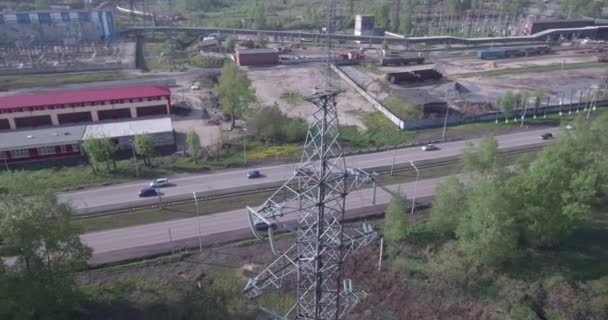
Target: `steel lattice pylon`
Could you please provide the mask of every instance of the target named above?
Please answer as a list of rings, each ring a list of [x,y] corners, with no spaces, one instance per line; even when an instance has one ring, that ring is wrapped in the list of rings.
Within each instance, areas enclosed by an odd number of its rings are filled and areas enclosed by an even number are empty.
[[[347,168],[338,139],[339,135],[336,105],[336,97],[340,91],[327,91],[314,95],[306,100],[316,105],[317,109],[313,114],[314,119],[309,128],[301,162],[294,172],[294,176],[257,209],[247,208],[252,230],[260,240],[262,236],[254,226],[262,222],[269,226],[278,224],[297,233],[296,243],[282,254],[255,278],[251,279],[244,290],[246,297],[253,298],[281,287],[288,276],[295,276],[297,303],[289,314],[289,318],[308,320],[337,319],[361,299],[365,297],[365,293],[353,291],[350,281],[341,282],[341,266],[346,256],[375,240],[378,236],[367,223],[361,229],[343,230],[342,224],[347,194],[371,180],[371,176],[362,170]],[[290,214],[297,215],[297,230],[292,230],[289,222]],[[272,245],[272,228],[268,228],[269,237]]]

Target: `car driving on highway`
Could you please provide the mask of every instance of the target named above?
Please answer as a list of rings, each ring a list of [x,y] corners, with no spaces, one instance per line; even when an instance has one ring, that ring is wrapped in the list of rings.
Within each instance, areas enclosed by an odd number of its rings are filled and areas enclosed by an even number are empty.
[[[548,140],[553,138],[553,137],[552,133],[544,133],[539,137],[543,140]]]
[[[254,226],[257,231],[264,231],[264,232],[268,231],[269,228],[273,228],[271,229],[276,231],[277,227],[276,223],[272,222],[271,223],[270,225],[263,220],[259,218],[255,218],[257,219],[254,222]]]
[[[249,179],[261,177],[260,171],[256,169],[252,169],[252,170],[247,171],[247,178],[249,178]]]
[[[439,148],[433,144],[427,144],[421,147],[423,148],[420,148],[424,151],[430,151],[439,150]]]
[[[141,190],[139,194],[139,197],[146,197],[155,196],[159,193],[157,193],[157,189],[154,187],[150,187],[150,186]]]
[[[160,178],[150,182],[149,186],[152,187],[157,188],[169,186],[169,182],[167,178]]]

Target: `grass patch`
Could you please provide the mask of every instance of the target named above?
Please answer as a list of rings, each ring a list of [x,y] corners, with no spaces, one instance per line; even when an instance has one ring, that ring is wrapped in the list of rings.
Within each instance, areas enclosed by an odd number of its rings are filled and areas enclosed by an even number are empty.
[[[357,126],[342,126],[340,129],[340,136],[343,146],[357,150],[369,148],[374,148],[386,146],[394,146],[398,145],[411,144],[415,142],[415,132],[402,131],[382,114],[380,112],[366,113],[362,119],[367,129],[361,131]]]
[[[282,145],[271,146],[259,145],[254,145],[251,150],[247,150],[247,156],[249,160],[259,161],[271,159],[292,160],[298,159],[301,154],[302,150],[302,146],[298,144],[286,144]]]
[[[389,96],[383,100],[382,104],[394,114],[402,120],[406,121],[419,119],[422,115],[422,111],[415,105],[407,101],[403,98],[399,96]]]
[[[581,63],[574,63],[568,64],[554,63],[549,65],[535,66],[527,66],[519,68],[511,68],[496,70],[457,74],[452,76],[462,78],[478,76],[485,77],[492,77],[504,75],[517,74],[562,71],[579,69],[600,68],[604,68],[608,67],[607,63],[593,62],[585,62]]]
[[[121,160],[116,162],[116,168],[109,171],[103,170],[95,175],[89,165],[77,165],[69,167],[47,168],[40,166],[33,166],[19,170],[0,172],[0,190],[12,184],[15,179],[25,176],[39,182],[42,186],[59,191],[66,191],[92,187],[119,183],[134,179],[153,179],[178,173],[200,173],[216,168],[222,168],[239,167],[244,165],[243,151],[242,146],[235,145],[215,159],[211,157],[205,161],[201,160],[195,163],[188,157],[174,155],[153,157],[152,162],[152,167],[146,167],[139,160],[139,177],[136,177],[135,166],[133,159]],[[279,146],[269,146],[255,143],[247,147],[247,158],[252,161],[275,160],[297,160],[302,147],[293,143]]]
[[[55,74],[45,74],[0,76],[0,88],[10,89],[15,88],[31,87],[63,84],[93,82],[117,80],[125,79],[129,77],[126,74],[119,71],[102,71],[98,72],[75,73]]]
[[[285,91],[287,92],[283,92],[280,96],[280,99],[286,102],[291,106],[295,106],[301,103],[303,99],[303,98],[302,94],[296,91]]]

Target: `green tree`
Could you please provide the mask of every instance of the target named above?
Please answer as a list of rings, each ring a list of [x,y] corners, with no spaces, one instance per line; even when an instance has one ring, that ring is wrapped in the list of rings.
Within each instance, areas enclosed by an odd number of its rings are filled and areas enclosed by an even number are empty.
[[[375,7],[374,9],[375,25],[388,29],[389,29],[391,25],[390,12],[390,7],[385,3],[378,3]]]
[[[116,145],[108,138],[99,138],[95,139],[86,139],[83,141],[83,145],[95,174],[99,170],[98,165],[101,163],[105,163],[108,171],[110,170],[110,164],[112,163],[116,169],[116,166],[114,157],[116,150]]]
[[[385,225],[384,236],[387,241],[394,242],[398,242],[403,240],[408,236],[407,209],[407,205],[405,197],[393,195],[393,196],[389,205],[385,212]]]
[[[588,215],[592,207],[601,195],[606,175],[604,171],[606,160],[608,156],[606,138],[602,138],[602,134],[591,129],[582,127],[577,127],[576,135],[565,135],[559,138],[555,143],[543,150],[535,161],[508,181],[506,189],[511,200],[513,213],[518,217],[522,236],[522,242],[526,245],[534,247],[548,247],[555,246],[577,226],[579,221]],[[589,150],[599,150],[596,152],[589,152]]]
[[[460,249],[474,264],[494,267],[498,267],[518,254],[517,247],[518,236],[514,219],[510,212],[509,201],[504,195],[500,186],[492,179],[481,178],[476,180],[475,184],[467,193],[466,209],[456,230],[457,242]]]
[[[256,41],[256,45],[261,48],[265,48],[267,46],[268,42],[268,37],[263,33],[258,33],[257,36]]]
[[[241,116],[246,109],[255,99],[255,95],[254,91],[251,87],[251,83],[246,74],[240,71],[234,62],[228,61],[224,65],[218,84],[214,89],[215,93],[219,98],[221,109],[225,112],[230,113],[232,117],[231,130],[234,128],[236,116]]]
[[[505,122],[508,122],[508,118],[512,115],[514,109],[517,103],[517,98],[515,94],[511,91],[507,91],[498,101],[498,106],[505,116]]]
[[[33,182],[29,185],[40,192],[26,196],[18,192],[10,192],[0,198],[0,234],[2,235],[1,258],[16,257],[15,265],[8,270],[0,270],[0,297],[9,297],[9,301],[0,303],[4,319],[68,319],[76,307],[79,297],[73,277],[74,271],[85,266],[91,255],[91,250],[82,243],[79,236],[79,231],[72,222],[72,210],[67,204],[59,203],[55,195]]]
[[[192,129],[189,129],[186,134],[186,143],[188,150],[193,162],[197,162],[201,146],[200,147],[200,142],[198,134]]]
[[[464,184],[455,176],[450,176],[442,183],[435,188],[435,195],[431,212],[430,225],[434,233],[442,237],[453,237],[461,217],[464,214],[466,202],[466,190]]]
[[[498,149],[498,143],[494,137],[490,136],[485,136],[480,142],[478,148],[475,148],[473,144],[468,141],[462,155],[462,159],[464,171],[470,174],[478,174],[484,176],[491,176],[500,175],[502,172],[504,163]]]
[[[225,43],[225,47],[228,51],[233,52],[235,51],[236,45],[238,42],[238,40],[237,39],[233,37],[228,37]]]
[[[411,34],[414,28],[412,14],[408,12],[405,13],[405,14],[401,16],[401,18],[399,32],[406,36],[412,35]]]
[[[544,89],[540,88],[534,91],[535,103],[535,108],[538,109],[541,105],[542,101],[545,96],[545,93]],[[536,114],[536,109],[535,112]]]
[[[249,13],[250,17],[250,21],[252,21],[252,28],[257,29],[264,29],[267,25],[265,4],[261,3],[259,4],[256,2],[250,9]]]
[[[154,154],[154,144],[153,140],[151,136],[147,134],[137,135],[134,137],[134,141],[135,153],[140,156],[141,156],[143,160],[145,165],[149,167],[151,166],[151,158]]]
[[[271,107],[264,107],[252,113],[248,122],[251,132],[255,133],[256,138],[265,143],[282,143],[286,142],[291,143],[303,141],[306,137],[307,129],[307,125],[305,120],[301,118],[292,119],[283,114],[276,103]]]

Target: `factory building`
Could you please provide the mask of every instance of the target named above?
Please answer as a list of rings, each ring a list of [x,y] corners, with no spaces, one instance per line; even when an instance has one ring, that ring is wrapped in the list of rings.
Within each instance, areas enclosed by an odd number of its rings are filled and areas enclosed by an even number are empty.
[[[171,118],[167,118],[151,119],[132,121],[113,122],[87,125],[82,138],[84,140],[88,139],[107,138],[111,139],[116,145],[119,150],[131,150],[133,141],[135,135],[141,135],[146,134],[150,136],[156,149],[172,149],[175,145],[175,141]]]
[[[163,115],[169,114],[171,106],[169,87],[146,86],[144,87],[133,87],[61,92],[55,92],[32,95],[24,95],[0,97],[0,130],[9,130],[62,125],[86,122],[92,122]]]
[[[81,144],[81,140],[86,127],[84,124],[77,126],[41,129],[35,130],[22,130],[0,133],[0,163],[4,165],[15,163],[34,161],[38,161],[61,158],[70,158],[82,156]]]
[[[111,39],[115,33],[114,18],[111,10],[82,11],[50,11],[6,13],[0,14],[0,45],[21,47],[44,43],[44,44],[53,43],[65,45],[75,45],[84,42],[96,42]]]
[[[279,63],[279,53],[277,49],[273,48],[259,48],[257,49],[237,49],[235,55],[235,60],[239,66],[271,65],[275,65]]]
[[[160,152],[175,151],[175,141],[171,118],[163,118],[82,125],[67,126],[28,130],[16,130],[0,133],[0,165],[7,166],[18,163],[37,162],[82,157],[84,156],[83,143],[84,139],[109,138],[116,144],[118,151],[131,150],[133,143],[134,136],[140,134],[148,134],[152,139],[156,150]]]

